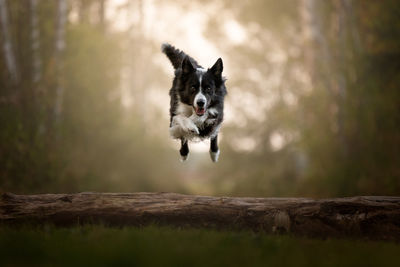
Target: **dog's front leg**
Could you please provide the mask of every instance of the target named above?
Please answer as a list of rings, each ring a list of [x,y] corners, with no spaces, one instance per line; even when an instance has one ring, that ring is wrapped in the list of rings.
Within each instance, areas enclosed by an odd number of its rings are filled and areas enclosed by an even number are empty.
[[[182,139],[182,138],[186,139],[190,139],[193,135],[197,135],[199,134],[199,130],[195,124],[188,118],[184,116],[180,115],[175,115],[177,116],[174,116],[171,123],[170,132],[171,136],[176,139]]]
[[[184,138],[182,138],[181,141],[180,156],[181,154],[181,161],[186,161],[188,157],[189,153],[188,141]]]
[[[217,136],[211,138],[210,147],[210,156],[213,162],[217,162],[219,157],[220,151],[218,145],[218,135],[215,135]]]

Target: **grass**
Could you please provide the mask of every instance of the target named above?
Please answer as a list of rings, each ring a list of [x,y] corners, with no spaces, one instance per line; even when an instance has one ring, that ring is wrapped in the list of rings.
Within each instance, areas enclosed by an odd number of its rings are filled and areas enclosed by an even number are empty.
[[[153,226],[142,228],[127,227],[123,228],[110,228],[103,226],[84,226],[72,228],[57,228],[49,226],[37,228],[27,226],[20,228],[12,228],[5,226],[0,226],[0,266],[7,266],[400,266],[400,245],[394,243],[346,240],[320,240],[282,236],[273,236],[248,232],[236,232],[193,229],[177,229]]]

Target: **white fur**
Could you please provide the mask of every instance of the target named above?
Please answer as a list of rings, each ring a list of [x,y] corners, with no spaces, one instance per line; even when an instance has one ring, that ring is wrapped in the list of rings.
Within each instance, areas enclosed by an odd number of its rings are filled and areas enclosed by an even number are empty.
[[[196,95],[194,99],[194,105],[197,109],[197,102],[200,100],[204,100],[202,101],[206,104],[203,106],[207,107],[207,100],[205,96],[202,92],[202,78],[206,70],[202,68],[197,68],[197,72],[199,80],[200,88],[199,92]]]
[[[207,118],[207,115],[206,114],[202,116],[199,116],[195,113],[193,113],[189,118],[197,127],[201,128]]]
[[[189,105],[183,103],[179,101],[177,109],[177,113],[178,115],[182,115],[186,117],[190,117],[191,116],[193,112],[193,108]]]
[[[189,105],[183,103],[179,101],[178,106],[176,111],[177,115],[173,117],[173,118],[170,129],[169,129],[171,137],[177,139],[186,138],[184,139],[189,139],[193,138],[194,135],[199,133],[199,131],[196,125],[189,118],[193,113],[193,108]]]
[[[197,127],[201,129],[205,126],[207,126],[213,124],[216,120],[216,118],[214,118],[218,112],[215,108],[209,108],[203,116],[199,116],[195,113],[193,113],[190,117],[190,118]],[[209,118],[210,116],[211,114],[211,118]]]
[[[173,118],[170,129],[170,133],[171,137],[178,139],[182,138],[191,139],[194,135],[198,135],[199,131],[197,127],[191,119],[186,117],[182,115],[177,115],[173,117]]]
[[[170,129],[169,129],[171,137],[175,139],[179,139],[194,140],[199,133],[199,129],[202,129],[206,126],[213,124],[216,120],[215,116],[218,114],[218,110],[214,108],[209,108],[203,116],[199,116],[194,112],[194,108],[192,106],[182,103],[180,99],[177,107],[176,114],[173,118]],[[203,99],[207,106],[207,102],[206,98],[201,91],[195,96],[194,105],[197,106],[197,100]],[[209,135],[214,138],[218,133],[220,128],[219,124],[213,132]],[[204,69],[200,69],[198,68],[200,83],[202,75],[205,71]]]
[[[210,156],[213,162],[218,162],[219,157],[220,153],[220,150],[219,150],[215,152],[212,152],[210,149],[209,153],[210,151]]]
[[[197,103],[199,100],[203,100],[204,104],[205,102],[204,107],[207,107],[207,100],[205,96],[202,92],[201,89],[196,95],[194,99],[194,105],[197,109],[198,106]]]
[[[186,156],[181,156],[181,162],[184,162],[188,159],[189,155],[188,153]]]
[[[214,108],[209,108],[208,111],[209,114],[214,117],[218,114],[218,110]]]

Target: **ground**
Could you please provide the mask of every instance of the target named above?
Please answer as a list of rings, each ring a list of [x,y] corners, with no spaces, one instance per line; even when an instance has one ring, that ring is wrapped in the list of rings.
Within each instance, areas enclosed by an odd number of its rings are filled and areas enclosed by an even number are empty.
[[[321,240],[301,238],[286,236],[273,236],[260,233],[220,231],[195,229],[181,229],[151,226],[143,228],[126,227],[122,228],[111,228],[103,226],[83,226],[71,228],[58,228],[47,226],[38,228],[30,226],[19,228],[11,228],[7,226],[0,226],[0,258],[3,266],[137,266],[399,266],[400,244],[357,240]]]

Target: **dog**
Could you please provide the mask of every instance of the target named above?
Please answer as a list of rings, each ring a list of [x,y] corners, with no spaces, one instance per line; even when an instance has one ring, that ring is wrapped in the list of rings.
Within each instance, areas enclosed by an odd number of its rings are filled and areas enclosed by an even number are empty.
[[[220,151],[218,145],[218,135],[224,115],[223,111],[224,107],[224,98],[227,93],[225,84],[226,78],[222,76],[223,67],[223,63],[220,57],[211,68],[205,69],[197,63],[197,61],[180,50],[169,44],[164,43],[161,48],[162,52],[166,55],[174,67],[175,73],[172,86],[169,92],[170,98],[170,126],[169,131],[172,138],[180,140],[181,144],[180,153],[182,161],[186,161],[189,154],[189,150],[188,141],[203,140],[210,137],[210,157],[213,162],[217,162],[219,157]]]

